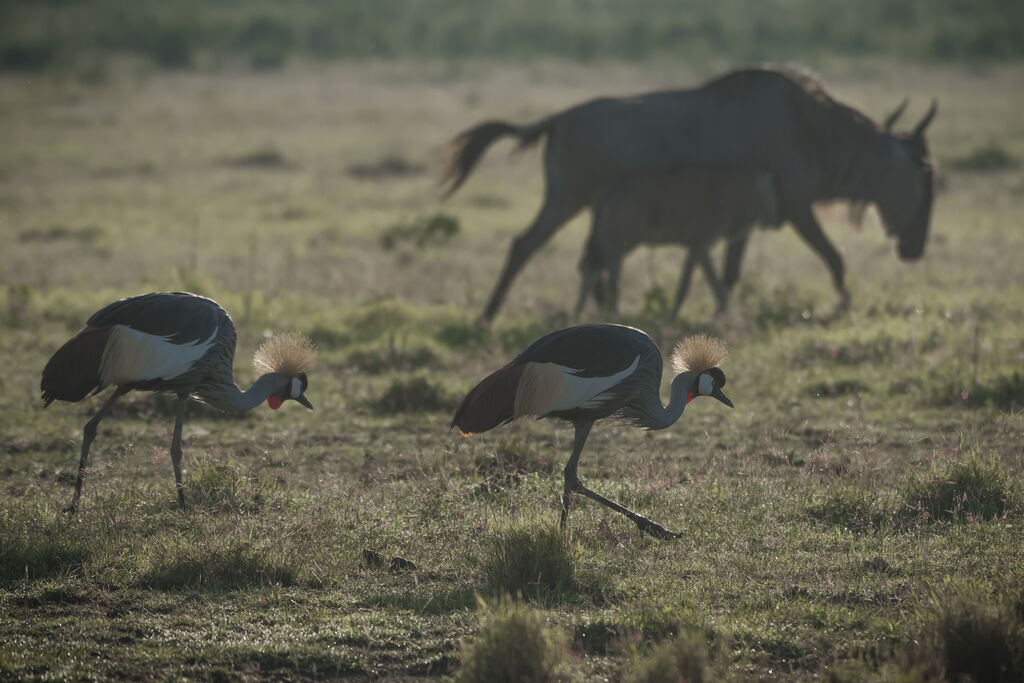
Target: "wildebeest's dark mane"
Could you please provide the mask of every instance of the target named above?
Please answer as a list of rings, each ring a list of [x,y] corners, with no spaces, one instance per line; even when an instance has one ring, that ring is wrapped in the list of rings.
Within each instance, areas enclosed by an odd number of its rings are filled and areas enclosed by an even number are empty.
[[[766,64],[756,67],[735,70],[711,81],[707,85],[711,87],[719,86],[726,87],[748,87],[742,81],[750,81],[750,88],[763,84],[764,73],[774,74],[791,83],[822,108],[818,114],[829,118],[829,123],[834,124],[837,117],[850,125],[851,129],[874,132],[882,130],[878,124],[856,109],[836,98],[823,84],[818,76],[805,67],[789,63],[777,65],[773,64]]]

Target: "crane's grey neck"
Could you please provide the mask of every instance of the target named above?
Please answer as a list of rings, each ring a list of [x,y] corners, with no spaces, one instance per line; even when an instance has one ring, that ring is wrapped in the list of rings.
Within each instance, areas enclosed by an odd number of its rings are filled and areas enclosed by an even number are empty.
[[[220,410],[231,412],[242,412],[247,411],[258,406],[272,394],[281,392],[287,385],[290,380],[288,376],[278,373],[269,373],[258,378],[249,389],[243,392],[234,383],[226,383],[209,386],[200,386],[194,393],[204,402]]]
[[[685,371],[674,378],[671,387],[670,400],[667,406],[661,406],[659,401],[656,397],[653,404],[648,410],[649,424],[645,425],[650,429],[663,429],[675,423],[681,416],[685,409],[689,393],[693,385],[693,374]]]

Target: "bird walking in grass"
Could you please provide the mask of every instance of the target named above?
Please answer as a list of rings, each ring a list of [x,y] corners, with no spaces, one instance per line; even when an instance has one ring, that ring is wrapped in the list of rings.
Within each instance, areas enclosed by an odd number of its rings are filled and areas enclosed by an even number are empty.
[[[286,400],[292,399],[310,409],[314,408],[305,396],[308,383],[306,372],[317,357],[315,348],[306,337],[288,334],[268,339],[257,351],[252,362],[262,376],[244,393],[233,381],[233,364],[236,340],[234,324],[223,308],[210,299],[185,292],[147,294],[118,300],[90,316],[84,328],[62,346],[47,363],[42,373],[41,390],[45,408],[56,399],[74,403],[111,385],[115,389],[93,418],[85,424],[74,497],[67,511],[74,512],[78,506],[89,450],[100,422],[119,398],[133,389],[177,394],[176,418],[170,451],[179,503],[185,506],[180,467],[182,427],[187,400],[191,397],[224,411],[241,412],[254,408],[265,400],[275,411]]]
[[[560,525],[565,528],[573,493],[580,493],[628,517],[644,532],[662,539],[682,536],[583,486],[577,475],[578,461],[594,421],[614,417],[646,429],[664,429],[677,421],[690,401],[699,396],[711,396],[732,408],[732,403],[722,391],[727,379],[719,366],[727,354],[723,341],[704,335],[685,338],[674,348],[672,360],[676,375],[672,382],[670,403],[664,407],[661,402],[662,354],[656,343],[642,330],[613,324],[588,324],[555,331],[538,339],[505,366],[485,378],[468,393],[456,411],[451,424],[465,435],[482,432],[526,415],[557,418],[573,423],[575,432],[573,450],[565,469]]]

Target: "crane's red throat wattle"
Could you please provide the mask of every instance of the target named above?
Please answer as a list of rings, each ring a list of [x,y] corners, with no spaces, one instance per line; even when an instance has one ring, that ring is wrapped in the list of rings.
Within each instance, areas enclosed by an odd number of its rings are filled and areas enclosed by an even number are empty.
[[[276,410],[282,405],[283,400],[280,396],[274,395],[270,395],[267,399],[267,403],[271,409]]]

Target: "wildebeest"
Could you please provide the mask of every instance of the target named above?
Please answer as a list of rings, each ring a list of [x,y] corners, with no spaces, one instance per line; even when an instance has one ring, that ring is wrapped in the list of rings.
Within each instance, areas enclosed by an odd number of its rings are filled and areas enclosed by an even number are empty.
[[[689,167],[676,172],[627,180],[602,195],[594,204],[592,228],[580,263],[581,283],[576,312],[581,311],[589,294],[595,293],[602,308],[615,311],[618,303],[618,282],[623,257],[639,244],[680,244],[689,248],[671,312],[674,318],[686,296],[694,268],[699,262],[714,292],[719,310],[725,310],[727,294],[711,263],[709,249],[719,239],[740,239],[755,223],[773,224],[777,223],[777,205],[774,183],[769,173],[709,167]]]
[[[444,178],[450,195],[462,184],[489,145],[502,136],[513,136],[525,147],[547,137],[544,159],[546,190],[544,202],[530,227],[514,239],[501,274],[482,315],[483,322],[494,318],[511,282],[529,258],[559,227],[614,186],[631,177],[667,173],[685,165],[702,164],[768,171],[775,179],[780,220],[789,221],[828,265],[843,305],[848,300],[842,260],[813,215],[812,202],[827,199],[850,199],[876,203],[888,233],[897,236],[899,257],[909,261],[923,254],[933,200],[932,173],[924,132],[937,110],[935,102],[910,133],[892,134],[860,112],[836,99],[813,77],[792,68],[753,68],[731,72],[694,89],[653,92],[633,97],[594,99],[522,127],[498,120],[486,121],[464,132],[448,143]],[[727,289],[735,285],[746,239],[732,241],[727,252],[724,277]]]

